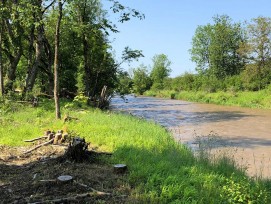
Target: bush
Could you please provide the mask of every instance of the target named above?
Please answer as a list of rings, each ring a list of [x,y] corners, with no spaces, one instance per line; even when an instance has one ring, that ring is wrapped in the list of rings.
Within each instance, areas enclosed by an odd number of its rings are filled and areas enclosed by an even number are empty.
[[[238,179],[234,178],[234,174],[228,179],[226,179],[226,185],[223,186],[223,189],[221,195],[222,198],[226,198],[229,203],[268,203],[268,192],[264,189],[263,189],[259,183],[251,181],[247,178],[243,178],[241,181],[239,176]]]
[[[87,106],[88,104],[88,97],[84,96],[83,92],[81,92],[76,96],[75,97],[71,103],[67,103],[65,106],[65,108],[69,109],[70,108],[82,108]]]
[[[241,91],[245,88],[243,88],[243,84],[241,78],[241,76],[239,75],[233,75],[235,76],[228,77],[225,79],[225,83],[227,90],[231,92],[236,92]]]

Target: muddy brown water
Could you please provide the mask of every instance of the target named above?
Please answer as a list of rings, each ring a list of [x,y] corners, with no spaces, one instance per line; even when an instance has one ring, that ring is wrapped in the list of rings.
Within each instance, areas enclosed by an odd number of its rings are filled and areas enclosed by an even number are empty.
[[[196,152],[204,140],[209,148],[213,152],[226,154],[234,159],[238,165],[246,169],[248,175],[266,178],[271,178],[271,110],[265,110],[207,104],[202,104],[177,100],[161,99],[157,98],[126,96],[126,101],[119,97],[113,97],[111,108],[114,110],[128,112],[136,116],[155,121],[168,129],[172,132],[175,139],[187,145]]]

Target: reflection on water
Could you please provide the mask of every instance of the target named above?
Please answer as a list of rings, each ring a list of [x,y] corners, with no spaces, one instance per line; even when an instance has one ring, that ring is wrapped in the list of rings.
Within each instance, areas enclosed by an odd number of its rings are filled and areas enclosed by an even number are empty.
[[[147,97],[140,97],[126,96],[127,100],[117,97],[113,98],[111,108],[117,111],[123,111],[128,112],[138,117],[142,117],[148,120],[152,120],[171,130],[175,139],[189,145],[191,148],[196,149],[198,145],[194,135],[201,136],[208,136],[212,132],[219,135],[217,143],[212,148],[220,151],[230,147],[236,150],[233,155],[240,165],[246,165],[248,174],[252,176],[256,176],[270,177],[271,169],[271,134],[270,130],[271,126],[271,110],[260,110],[235,107],[222,106],[207,104],[201,104],[183,101],[153,98]]]

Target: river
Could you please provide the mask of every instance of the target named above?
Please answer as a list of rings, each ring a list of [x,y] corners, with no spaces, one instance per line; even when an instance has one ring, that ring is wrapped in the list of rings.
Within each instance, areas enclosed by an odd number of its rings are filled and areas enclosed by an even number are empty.
[[[121,111],[128,112],[133,115],[144,118],[148,120],[153,120],[171,131],[175,139],[187,145],[195,151],[198,151],[200,145],[210,152],[214,155],[226,154],[234,159],[238,165],[246,169],[247,175],[267,178],[271,178],[271,110],[265,110],[207,104],[203,104],[178,100],[174,100],[146,97],[136,97],[128,95],[125,100],[119,97],[112,98],[111,108],[116,111]]]

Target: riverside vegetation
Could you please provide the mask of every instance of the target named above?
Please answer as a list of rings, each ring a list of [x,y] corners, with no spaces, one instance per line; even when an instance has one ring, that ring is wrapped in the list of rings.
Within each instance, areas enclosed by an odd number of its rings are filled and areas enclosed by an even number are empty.
[[[208,103],[212,103],[226,105],[235,105],[256,108],[271,108],[270,97],[271,71],[271,42],[271,17],[259,17],[245,23],[235,22],[227,15],[218,15],[213,17],[213,22],[206,25],[202,25],[198,26],[192,39],[192,45],[190,51],[192,61],[195,62],[195,72],[191,73],[187,72],[175,77],[170,77],[171,67],[170,69],[171,62],[165,54],[161,54],[153,56],[153,63],[150,70],[144,64],[137,68],[133,69],[133,74],[120,77],[122,84],[126,83],[131,86],[124,86],[119,90],[125,93],[133,92],[140,95],[163,97]]]
[[[61,105],[63,114],[67,114],[80,120],[72,121],[63,124],[63,121],[55,119],[54,114],[54,106],[53,101],[47,99],[41,100],[39,107],[33,107],[12,102],[1,101],[0,126],[0,144],[6,146],[21,146],[26,145],[23,140],[36,137],[41,132],[48,129],[60,129],[64,128],[77,134],[84,138],[99,150],[112,152],[114,154],[109,158],[103,158],[103,162],[108,165],[119,163],[124,163],[128,165],[129,172],[122,177],[123,185],[127,188],[126,193],[128,196],[124,202],[155,203],[271,203],[271,182],[255,178],[253,179],[246,176],[243,170],[239,169],[234,162],[224,156],[213,162],[204,152],[197,157],[195,157],[190,149],[174,140],[168,131],[156,124],[128,115],[124,115],[100,110],[87,107],[86,102],[78,97],[72,102],[62,100]],[[4,182],[6,178],[1,175],[1,182]],[[86,166],[85,169],[93,167]],[[105,182],[101,179],[100,183]]]
[[[227,91],[229,92],[220,91],[212,93],[205,91],[183,91],[179,92],[172,90],[161,90],[157,91],[151,90],[145,92],[144,95],[148,96],[175,99],[191,101],[205,103],[209,103],[223,105],[238,106],[243,107],[256,108],[267,109],[271,109],[271,92],[270,88],[262,90],[255,92],[250,91],[240,92],[233,92]]]
[[[65,129],[83,137],[100,151],[112,151],[112,157],[101,159],[106,164],[124,163],[128,165],[129,173],[120,178],[112,175],[111,179],[121,181],[122,185],[117,184],[111,192],[120,191],[129,197],[123,202],[157,203],[271,203],[271,185],[269,181],[248,178],[242,170],[238,169],[234,162],[224,157],[213,162],[204,152],[197,157],[186,147],[176,142],[166,130],[156,124],[126,115],[122,115],[91,108],[86,105],[96,103],[103,87],[107,87],[106,98],[109,99],[114,90],[122,94],[132,92],[142,94],[158,95],[207,102],[244,105],[248,103],[250,107],[269,107],[269,88],[271,81],[270,63],[271,37],[271,20],[267,17],[254,18],[245,28],[239,23],[235,23],[226,15],[214,17],[214,23],[198,27],[192,40],[191,56],[196,65],[197,74],[188,73],[176,78],[169,78],[171,62],[164,53],[153,57],[153,70],[149,73],[145,64],[133,70],[132,77],[120,68],[122,63],[143,57],[142,51],[125,47],[119,63],[115,59],[109,39],[110,33],[118,32],[117,26],[107,18],[109,10],[104,9],[101,2],[96,0],[52,1],[45,0],[33,1],[23,0],[19,1],[0,1],[0,47],[0,142],[1,154],[9,147],[25,146],[22,140],[37,137],[43,131],[48,129],[52,130]],[[49,163],[38,162],[30,163],[25,166],[8,164],[13,157],[1,158],[0,189],[6,199],[12,199],[11,194],[16,197],[6,203],[19,201],[16,192],[28,197],[27,203],[34,198],[41,198],[48,190],[48,186],[34,182],[31,173],[41,175],[53,176],[60,167],[66,169],[75,168],[90,173],[94,167],[89,164],[77,166],[68,162],[61,164],[54,160],[48,173]],[[145,16],[138,11],[122,5],[117,1],[110,1],[112,12],[119,15],[118,22],[127,22],[133,17],[143,20]],[[67,114],[80,120],[63,124],[63,120],[54,119],[54,103],[48,99],[40,99],[38,107],[27,106],[27,101],[38,94],[51,98],[54,93],[56,118],[60,119],[61,115]],[[78,176],[83,176],[82,180],[98,187],[111,186],[104,175],[96,175],[96,180],[88,181],[91,176],[73,171]],[[27,182],[23,188],[12,189],[18,180]],[[117,202],[120,200],[97,200],[96,203]],[[74,98],[73,102],[62,100],[59,105],[59,96],[63,98]],[[96,172],[111,175],[109,169]],[[77,188],[64,191],[78,193]],[[39,169],[30,170],[32,167],[43,167]],[[56,192],[61,189],[51,189]],[[96,165],[96,169],[103,169]],[[53,197],[58,196],[52,193]]]

